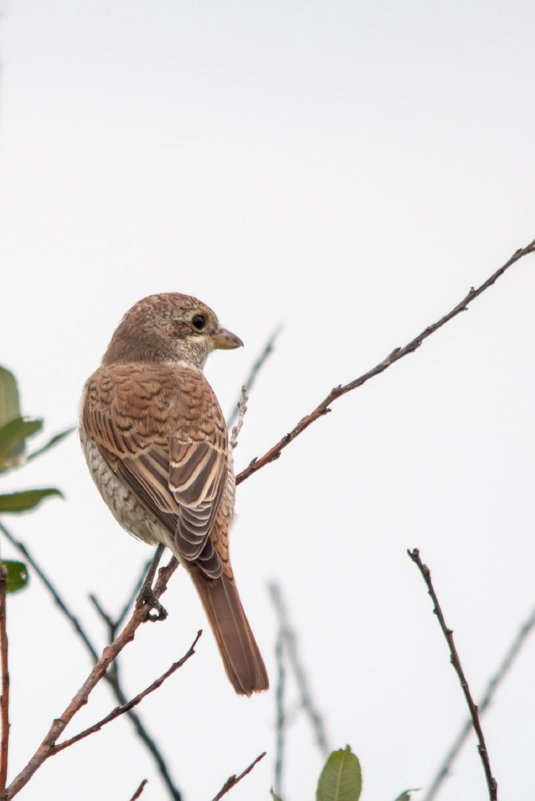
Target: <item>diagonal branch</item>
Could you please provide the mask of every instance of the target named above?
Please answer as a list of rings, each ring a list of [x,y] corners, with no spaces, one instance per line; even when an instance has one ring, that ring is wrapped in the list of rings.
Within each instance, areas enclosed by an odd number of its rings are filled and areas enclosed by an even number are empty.
[[[26,784],[40,767],[52,754],[59,738],[68,724],[83,705],[87,703],[89,696],[94,688],[105,675],[109,667],[117,656],[134,637],[139,626],[148,621],[154,620],[149,602],[135,608],[128,622],[121,632],[110,645],[106,647],[80,688],[60,716],[54,719],[48,732],[27,764],[11,783],[5,793],[0,794],[1,801],[6,801],[14,797]],[[165,592],[169,579],[177,566],[176,559],[172,558],[168,565],[159,571],[159,577],[154,588],[154,594],[157,600]]]
[[[529,635],[535,627],[535,609],[533,609],[524,624],[520,627],[506,653],[497,671],[488,682],[478,707],[480,716],[488,707],[491,703],[495,692],[511,668],[523,645]],[[432,801],[442,783],[449,773],[452,765],[473,727],[469,718],[459,732],[455,740],[443,760],[422,801]]]
[[[43,583],[57,605],[65,616],[69,621],[83,642],[95,662],[98,658],[98,654],[96,649],[76,616],[72,613],[63,599],[51,581],[41,568],[25,545],[14,537],[4,524],[0,522],[0,530],[6,538],[23,556],[33,569]]]
[[[268,339],[262,351],[253,364],[243,386],[239,397],[233,407],[227,421],[227,427],[230,429],[236,419],[243,394],[250,395],[250,392],[255,383],[259,373],[263,366],[274,350],[275,342],[283,327],[279,325],[272,333]]]
[[[142,781],[131,798],[130,801],[137,801],[140,797],[148,781],[147,779],[143,779]]]
[[[172,664],[168,670],[132,699],[128,702],[116,708],[106,716],[96,723],[74,736],[55,745],[51,751],[51,755],[55,755],[64,749],[92,734],[98,731],[105,725],[125,713],[129,711],[138,704],[148,695],[157,689],[195,653],[195,647],[203,631],[199,630],[190,648],[182,658]]]
[[[269,463],[277,459],[285,448],[311,424],[330,411],[330,405],[340,397],[361,386],[369,380],[384,371],[402,358],[415,351],[426,339],[456,316],[467,309],[469,304],[491,286],[514,264],[525,256],[535,252],[535,239],[529,245],[516,251],[510,259],[477,288],[471,288],[466,296],[444,316],[427,327],[404,346],[400,348],[395,348],[388,356],[367,372],[349,383],[333,388],[323,401],[311,412],[300,420],[298,424],[288,433],[284,436],[261,457],[255,457],[246,468],[237,475],[236,484],[240,483]]]
[[[264,758],[267,752],[263,752],[240,774],[238,776],[234,775],[230,776],[217,794],[211,801],[219,801],[225,795],[248,774],[252,771],[256,764]]]
[[[486,743],[480,722],[478,708],[473,699],[455,644],[452,631],[447,625],[437,596],[432,583],[430,569],[421,560],[418,548],[407,552],[412,561],[416,564],[423,578],[434,606],[433,610],[438,619],[440,627],[447,642],[450,653],[450,658],[452,665],[458,676],[469,710],[472,723],[478,742],[478,749],[482,762],[487,783],[490,801],[497,801],[497,783],[492,773]]]
[[[99,659],[99,654],[77,617],[72,613],[51,580],[45,573],[26,546],[15,538],[7,528],[0,522],[0,530],[9,541],[24,557],[39,577],[59,608],[71,624],[87,649],[94,663]],[[182,797],[172,778],[167,764],[154,739],[149,733],[145,725],[135,710],[125,712],[131,721],[138,736],[151,755],[156,765],[170,796],[173,801],[182,801]],[[119,704],[124,704],[128,701],[119,679],[118,664],[115,660],[103,677],[111,688]],[[94,604],[101,615],[105,615],[110,634],[110,643],[115,638],[120,623],[124,617],[124,607],[117,621],[113,621],[104,611],[100,612],[98,603],[95,598]]]
[[[282,779],[285,744],[285,734],[288,723],[288,716],[284,708],[284,697],[286,676],[285,663],[286,659],[293,672],[299,693],[299,709],[303,710],[308,717],[318,746],[321,752],[325,757],[329,750],[323,719],[315,704],[311,693],[307,676],[298,652],[296,633],[290,622],[288,612],[280,586],[274,582],[268,585],[268,589],[278,620],[278,632],[276,645],[277,683],[275,699],[276,707],[276,742],[274,776],[274,789],[277,796],[282,795]]]

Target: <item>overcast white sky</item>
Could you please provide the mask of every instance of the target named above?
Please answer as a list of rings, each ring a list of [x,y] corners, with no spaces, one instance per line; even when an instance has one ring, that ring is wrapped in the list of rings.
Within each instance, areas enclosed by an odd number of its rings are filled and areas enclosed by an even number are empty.
[[[98,363],[119,317],[139,298],[158,291],[194,293],[216,310],[223,324],[243,337],[246,349],[213,355],[206,372],[227,411],[250,365],[275,325],[284,324],[276,352],[257,382],[236,456],[238,469],[268,448],[336,384],[358,376],[447,310],[535,235],[534,5],[520,0],[383,3],[292,0],[205,2],[115,0],[6,0],[1,4],[0,235],[1,284],[0,361],[19,375],[25,413],[45,417],[49,434],[75,422],[82,384]],[[317,703],[323,712],[333,748],[350,743],[363,762],[365,801],[388,801],[407,787],[425,787],[465,716],[465,706],[421,579],[405,551],[418,545],[433,575],[474,691],[479,694],[535,600],[533,366],[535,260],[523,260],[465,313],[396,367],[338,403],[273,464],[240,486],[232,546],[242,597],[274,679],[275,622],[265,583],[276,578],[286,593]],[[232,794],[233,801],[267,800],[273,773],[274,693],[246,700],[232,694],[207,630],[194,659],[141,708],[150,729],[157,734],[186,801],[211,799],[228,775],[239,771],[263,749],[270,754]],[[55,452],[3,480],[2,489],[54,484],[64,491],[67,501],[51,500],[35,514],[6,521],[46,565],[96,639],[105,635],[86,598],[93,591],[113,610],[120,606],[148,550],[119,530],[92,485],[74,436]],[[9,600],[12,685],[12,772],[17,772],[88,672],[85,654],[34,578],[31,590]],[[142,799],[166,798],[148,757],[122,721],[47,763],[21,795],[21,799],[129,799],[142,777],[151,779]],[[535,790],[535,647],[527,645],[483,723],[502,798],[531,801]],[[144,629],[122,661],[127,690],[134,694],[185,651],[204,620],[192,588],[178,573],[166,597],[169,621]],[[284,801],[311,800],[322,761],[301,719],[290,729]],[[474,743],[470,743],[440,795],[440,801],[481,800],[488,796]],[[98,691],[80,718],[91,723],[114,704],[105,688]]]

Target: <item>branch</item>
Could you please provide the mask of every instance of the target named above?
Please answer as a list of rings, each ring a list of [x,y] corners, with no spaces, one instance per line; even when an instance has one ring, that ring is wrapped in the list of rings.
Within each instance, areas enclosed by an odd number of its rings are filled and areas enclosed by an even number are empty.
[[[8,787],[6,792],[0,796],[1,800],[13,798],[26,784],[48,757],[52,755],[58,739],[74,716],[83,705],[87,703],[90,693],[102,678],[113,661],[128,643],[132,641],[139,626],[148,621],[153,620],[150,603],[146,603],[141,606],[135,608],[128,622],[122,631],[109,646],[105,648],[84,682],[71,701],[59,717],[55,718],[47,734],[27,764]],[[157,599],[166,591],[168,581],[177,566],[176,559],[172,558],[168,565],[159,571],[159,577],[154,589],[154,593]]]
[[[535,252],[535,239],[529,245],[516,251],[510,259],[477,288],[472,288],[465,297],[444,316],[427,327],[403,347],[394,349],[386,358],[364,374],[347,384],[333,388],[323,401],[309,414],[302,418],[294,428],[284,436],[260,458],[254,458],[247,467],[236,476],[236,484],[239,484],[266,465],[277,459],[285,448],[311,424],[330,411],[330,405],[340,397],[361,386],[369,380],[384,371],[402,358],[415,351],[426,339],[456,316],[467,309],[470,303],[496,282],[499,277],[514,264],[525,256]]]
[[[276,741],[274,775],[274,787],[275,791],[278,796],[282,796],[282,786],[283,764],[285,745],[285,736],[286,720],[284,706],[284,701],[285,681],[286,677],[283,652],[284,644],[284,632],[281,626],[277,638],[275,651],[276,655],[277,675],[277,681],[275,698],[276,710]]]
[[[262,760],[266,754],[266,752],[262,752],[239,776],[234,775],[230,776],[217,794],[211,801],[219,801],[226,794],[248,774],[251,772],[258,762]]]
[[[1,663],[1,690],[0,705],[1,727],[0,758],[0,791],[4,791],[6,786],[7,778],[10,725],[9,718],[9,696],[10,684],[8,658],[8,641],[6,621],[6,614],[7,570],[4,564],[0,561],[0,641]]]
[[[423,578],[434,605],[434,612],[437,616],[442,631],[447,642],[450,653],[450,660],[458,676],[469,710],[472,723],[478,742],[478,749],[482,762],[488,788],[490,801],[497,801],[497,783],[492,773],[487,748],[479,717],[478,708],[474,701],[466,678],[461,663],[454,641],[453,632],[447,625],[437,596],[432,583],[430,570],[427,565],[422,563],[418,549],[414,549],[407,552],[412,561],[416,564]]]
[[[50,580],[35,560],[24,544],[16,539],[4,525],[0,521],[0,530],[9,542],[22,554],[26,561],[30,564],[49,592],[56,604],[74,628],[80,638],[81,638],[94,661],[98,660],[98,653],[78,619],[69,609]]]
[[[192,644],[186,654],[179,660],[173,663],[169,669],[140,693],[128,702],[116,708],[106,716],[96,723],[74,736],[54,746],[51,750],[51,755],[55,755],[64,749],[92,734],[98,731],[105,725],[130,710],[139,703],[148,695],[157,689],[195,653],[195,647],[203,631],[199,630]]]
[[[272,333],[268,339],[262,351],[252,366],[242,389],[248,396],[255,383],[259,373],[274,350],[275,342],[283,327],[279,325]],[[238,409],[242,395],[240,395],[233,407],[227,422],[227,426],[230,430],[234,422],[238,413]]]
[[[245,384],[241,390],[240,400],[237,405],[237,420],[231,431],[229,444],[231,453],[237,448],[239,434],[243,425],[245,415],[247,411],[247,405],[248,397]]]
[[[306,674],[299,656],[295,631],[290,623],[287,610],[280,587],[275,583],[270,583],[269,588],[270,595],[278,617],[280,637],[285,646],[289,662],[294,674],[300,695],[300,704],[308,716],[313,730],[318,748],[324,757],[330,750],[325,730],[323,719],[313,700]]]
[[[27,547],[15,538],[7,528],[0,522],[0,530],[11,543],[24,557],[41,580],[62,612],[73,626],[76,632],[86,647],[94,663],[98,662],[99,654],[76,616],[72,613],[52,582],[37,563]],[[132,723],[137,734],[153,758],[163,781],[173,801],[183,801],[180,792],[174,783],[165,760],[154,739],[149,733],[136,711],[130,710],[126,713]],[[125,704],[127,699],[119,680],[118,663],[114,662],[106,673],[104,678],[110,686],[119,704]],[[102,610],[101,614],[105,617],[110,635],[110,643],[114,639],[120,623],[123,619],[127,610],[126,603],[117,621],[112,621],[109,615]],[[98,611],[100,606],[95,597],[93,602]],[[129,597],[128,604],[129,608],[133,596]]]
[[[497,689],[511,668],[525,641],[535,626],[535,609],[533,609],[529,617],[516,634],[499,667],[488,683],[478,707],[480,716],[490,705]],[[465,742],[472,728],[471,720],[469,718],[462,727],[445,757],[422,801],[432,801],[442,783],[449,773],[451,766]]]
[[[141,795],[148,781],[147,779],[142,780],[142,781],[132,797],[131,797],[130,801],[137,801],[137,800]]]

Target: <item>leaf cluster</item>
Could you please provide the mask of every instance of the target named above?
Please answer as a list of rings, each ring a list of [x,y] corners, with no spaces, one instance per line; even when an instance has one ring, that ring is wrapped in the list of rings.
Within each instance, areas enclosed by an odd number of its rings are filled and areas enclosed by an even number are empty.
[[[0,367],[0,473],[4,473],[22,466],[48,450],[67,436],[73,429],[69,428],[53,436],[42,446],[32,452],[28,452],[28,440],[43,429],[43,420],[22,416],[20,408],[20,399],[17,383],[13,374],[4,367]],[[62,497],[61,491],[52,487],[48,487],[15,492],[0,494],[0,514],[17,514],[34,509],[47,497],[56,496]],[[3,561],[7,574],[7,592],[13,592],[23,588],[28,583],[28,572],[24,563],[16,561]]]

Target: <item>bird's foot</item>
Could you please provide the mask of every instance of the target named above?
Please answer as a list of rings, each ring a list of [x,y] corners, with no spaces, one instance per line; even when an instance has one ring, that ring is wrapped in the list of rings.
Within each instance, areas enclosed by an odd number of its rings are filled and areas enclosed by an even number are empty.
[[[143,586],[136,599],[136,609],[146,605],[149,607],[148,618],[153,621],[157,621],[164,620],[167,616],[167,611],[157,598],[151,586]]]

